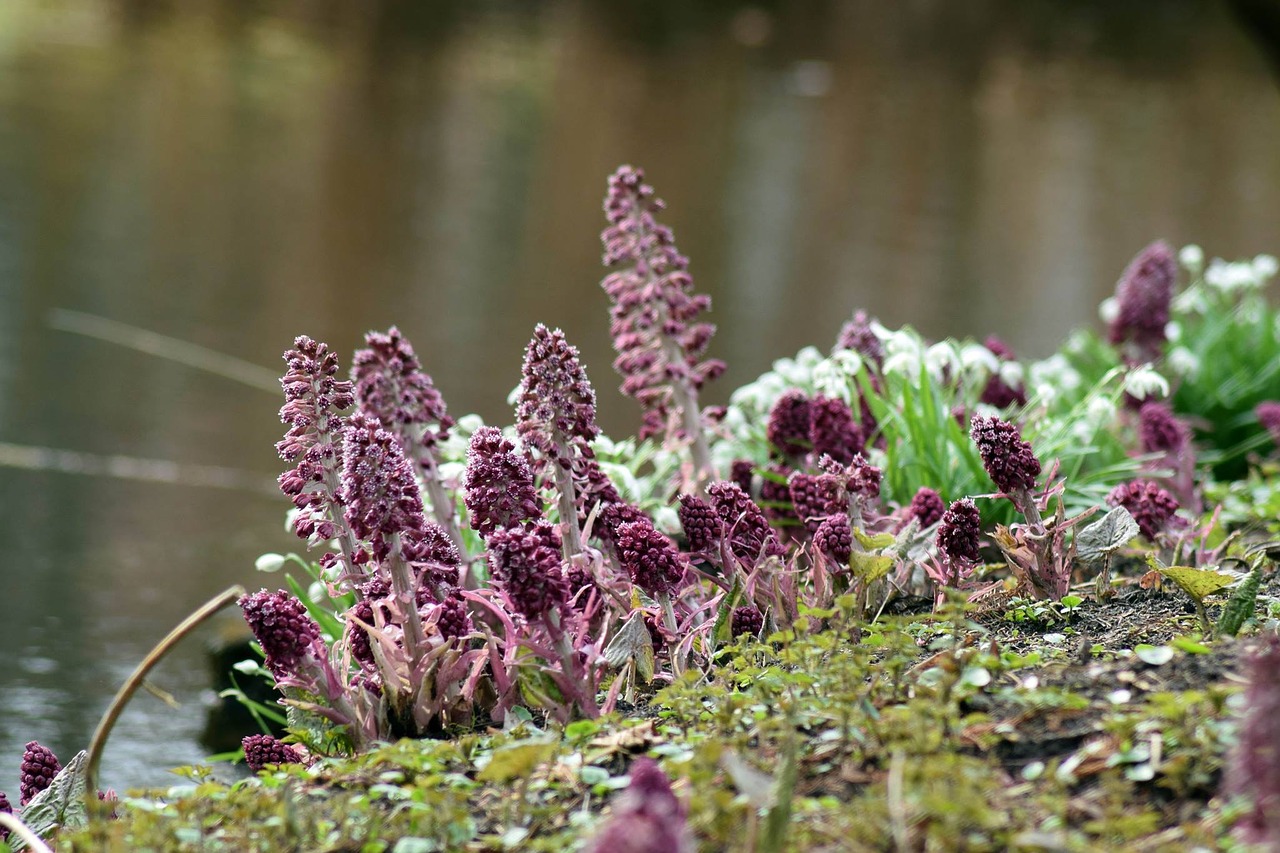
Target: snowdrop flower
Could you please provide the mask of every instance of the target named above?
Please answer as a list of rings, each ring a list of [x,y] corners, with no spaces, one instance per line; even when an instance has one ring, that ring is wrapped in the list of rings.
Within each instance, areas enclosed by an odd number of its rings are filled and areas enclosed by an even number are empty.
[[[1215,257],[1210,263],[1204,274],[1205,282],[1221,292],[1230,294],[1240,290],[1259,288],[1264,282],[1254,262],[1245,261],[1227,262]],[[1261,269],[1264,273],[1269,266],[1264,259]]]
[[[276,553],[265,553],[258,558],[255,563],[255,569],[260,572],[269,573],[277,572],[284,566],[286,559],[284,556]]]
[[[1149,364],[1144,364],[1128,372],[1121,386],[1125,392],[1140,400],[1144,400],[1155,396],[1164,397],[1168,396],[1170,389],[1168,381],[1162,376]]]
[[[1087,406],[1088,419],[1097,427],[1110,422],[1114,419],[1116,411],[1115,402],[1108,397],[1099,395],[1089,399]]]
[[[854,373],[848,372],[835,358],[825,360],[813,368],[812,379],[815,390],[824,395],[838,398],[849,404],[851,398],[850,387]],[[844,352],[853,352],[846,349]],[[856,360],[858,355],[854,354]]]
[[[1181,339],[1182,330],[1181,324],[1176,321],[1170,321],[1165,327],[1165,336],[1168,342],[1175,343]]]
[[[1054,386],[1065,391],[1077,389],[1082,381],[1079,373],[1060,352],[1048,358],[1031,364],[1029,370],[1032,383],[1038,387],[1043,386]]]
[[[1051,407],[1058,397],[1059,392],[1057,387],[1049,383],[1043,383],[1035,386],[1034,399],[1043,405]]]
[[[1022,385],[1024,380],[1024,368],[1019,362],[1013,361],[1004,361],[999,364],[998,370],[1001,381],[1012,387],[1016,387]]]
[[[1120,310],[1118,300],[1113,296],[1105,299],[1099,304],[1099,315],[1104,324],[1110,325],[1118,318]]]
[[[948,340],[930,346],[925,353],[925,362],[931,375],[939,379],[949,374],[954,380],[962,365],[961,355],[954,343]]]
[[[1173,310],[1178,313],[1185,314],[1204,314],[1208,308],[1208,301],[1203,288],[1194,285],[1175,296],[1173,302]]]
[[[1199,371],[1200,365],[1199,358],[1186,347],[1180,346],[1170,351],[1166,359],[1169,368],[1175,375],[1188,378],[1194,378]]]
[[[983,376],[988,376],[1000,370],[1003,377],[1002,364],[995,354],[988,347],[975,343],[965,345],[959,351],[959,358],[967,374],[980,370]],[[1003,364],[1017,365],[1015,361],[1008,361]]]
[[[1183,267],[1193,273],[1198,273],[1203,266],[1204,260],[1204,254],[1202,248],[1195,244],[1188,244],[1181,249],[1179,253],[1179,260]]]
[[[1259,285],[1265,284],[1266,281],[1275,276],[1280,269],[1280,264],[1274,256],[1265,254],[1260,254],[1255,257],[1253,261],[1253,267],[1254,273]]]

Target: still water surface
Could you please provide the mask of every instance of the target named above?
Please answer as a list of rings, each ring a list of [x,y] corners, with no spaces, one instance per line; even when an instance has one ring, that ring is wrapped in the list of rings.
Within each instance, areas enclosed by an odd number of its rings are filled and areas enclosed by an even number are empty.
[[[51,326],[51,312],[67,308],[143,327],[275,369],[294,334],[309,333],[349,355],[366,329],[401,325],[454,410],[504,424],[523,346],[536,321],[562,326],[584,352],[610,432],[630,431],[636,411],[615,393],[597,241],[605,176],[622,161],[643,165],[670,205],[668,218],[721,327],[712,351],[730,365],[712,400],[809,342],[826,347],[855,307],[935,335],[1000,333],[1024,355],[1046,355],[1069,327],[1089,321],[1130,255],[1157,236],[1230,257],[1280,249],[1280,91],[1258,47],[1220,3],[1111,4],[883,2],[778,3],[340,3],[143,2],[131,0],[5,0],[0,5],[0,442],[233,468],[254,482],[276,475],[277,395]],[[283,529],[284,500],[254,490],[150,483],[121,478],[0,467],[1,588],[0,787],[14,798],[22,743],[39,738],[66,759],[85,744],[112,691],[158,638],[207,597],[236,581],[256,588],[255,556],[295,546]],[[122,720],[105,755],[104,783],[119,787],[176,782],[165,768],[198,760],[204,636],[182,648],[154,679],[185,705],[179,713],[142,694]]]

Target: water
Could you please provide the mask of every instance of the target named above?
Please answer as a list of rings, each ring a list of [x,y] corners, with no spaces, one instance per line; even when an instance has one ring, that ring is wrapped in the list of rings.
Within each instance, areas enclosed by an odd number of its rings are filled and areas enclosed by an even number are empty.
[[[853,308],[865,307],[891,325],[910,322],[929,335],[1001,333],[1022,355],[1046,355],[1070,327],[1089,322],[1129,257],[1157,236],[1229,257],[1280,250],[1280,91],[1259,49],[1222,4],[1187,0],[1114,12],[1112,4],[876,2],[798,4],[339,2],[269,4],[122,0],[6,0],[0,6],[0,442],[233,468],[254,482],[278,473],[276,395],[50,326],[56,308],[105,316],[275,368],[294,334],[309,333],[349,355],[366,329],[402,326],[455,411],[505,423],[523,345],[536,321],[562,326],[583,351],[610,432],[631,431],[637,410],[615,393],[597,239],[605,176],[623,161],[643,165],[670,206],[668,218],[721,327],[712,351],[730,365],[712,400],[809,342],[827,347]],[[0,675],[0,787],[14,797],[21,744],[39,738],[66,759],[85,744],[111,693],[156,640],[205,599],[234,582],[262,586],[251,565],[258,553],[295,547],[282,525],[284,501],[256,491],[145,482],[112,477],[0,467],[1,582],[6,593],[0,636],[9,664]],[[179,713],[142,693],[121,721],[104,757],[104,783],[119,787],[176,782],[165,768],[198,760],[204,633],[178,650],[153,679],[185,704]]]

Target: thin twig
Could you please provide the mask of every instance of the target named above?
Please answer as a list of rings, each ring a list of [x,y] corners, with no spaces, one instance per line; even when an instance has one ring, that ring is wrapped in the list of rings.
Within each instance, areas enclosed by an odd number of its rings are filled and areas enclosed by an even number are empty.
[[[98,725],[89,744],[85,772],[85,798],[87,811],[92,815],[98,807],[97,788],[98,769],[104,747],[114,725],[133,695],[142,685],[151,669],[180,641],[213,615],[245,594],[245,589],[239,584],[224,591],[187,617],[150,651],[117,692]]]

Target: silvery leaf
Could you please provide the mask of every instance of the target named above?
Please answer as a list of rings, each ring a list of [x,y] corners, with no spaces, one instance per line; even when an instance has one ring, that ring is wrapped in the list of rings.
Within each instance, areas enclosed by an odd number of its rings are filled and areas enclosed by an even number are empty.
[[[1097,562],[1124,546],[1139,534],[1139,527],[1128,510],[1121,505],[1111,510],[1101,519],[1081,529],[1076,538],[1077,551],[1080,558],[1086,562]]]

